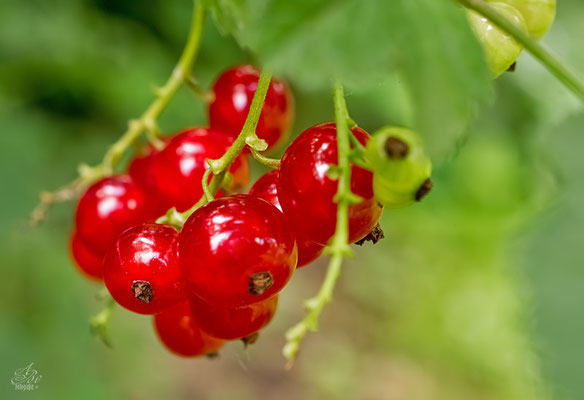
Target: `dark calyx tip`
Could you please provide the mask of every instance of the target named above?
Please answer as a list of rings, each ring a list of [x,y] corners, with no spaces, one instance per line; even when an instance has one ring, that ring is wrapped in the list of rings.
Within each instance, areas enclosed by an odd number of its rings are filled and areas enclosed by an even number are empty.
[[[431,190],[433,188],[433,184],[431,180],[428,177],[422,184],[418,190],[415,195],[415,200],[418,202],[422,200]]]
[[[386,141],[384,147],[386,153],[388,157],[396,160],[405,158],[409,152],[409,148],[408,144],[401,140],[395,137],[389,137]]]
[[[255,332],[251,334],[241,339],[241,340],[244,344],[244,346],[246,349],[248,345],[255,344],[259,337],[259,332]]]
[[[218,351],[214,351],[206,354],[204,355],[209,359],[214,359],[219,358],[219,353]]]
[[[355,244],[361,246],[366,242],[371,242],[375,245],[378,242],[385,237],[382,229],[380,225],[378,223],[373,230],[365,237],[359,241],[355,242]]]
[[[153,289],[148,281],[137,280],[133,282],[132,288],[135,298],[145,303],[149,303],[152,299],[153,295]]]
[[[259,272],[251,275],[249,282],[249,293],[256,295],[261,295],[269,288],[273,285],[273,278],[270,272]]]
[[[517,66],[517,62],[514,62],[507,70],[507,72],[515,72]]]

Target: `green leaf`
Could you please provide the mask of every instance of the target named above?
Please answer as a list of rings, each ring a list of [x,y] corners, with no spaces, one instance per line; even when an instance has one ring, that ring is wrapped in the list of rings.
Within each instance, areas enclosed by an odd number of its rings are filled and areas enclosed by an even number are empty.
[[[340,77],[344,83],[356,88],[373,87],[397,72],[403,77],[409,91],[414,111],[414,128],[420,130],[425,137],[432,154],[439,157],[446,155],[460,141],[476,101],[485,98],[488,93],[488,74],[481,49],[471,32],[462,9],[450,0],[247,0],[206,0],[222,30],[233,34],[240,44],[252,50],[260,61],[304,90],[329,89],[332,76]]]
[[[579,351],[584,333],[584,319],[582,315],[582,304],[584,304],[584,278],[582,257],[584,216],[584,184],[582,178],[584,163],[582,158],[584,114],[569,120],[556,129],[544,144],[544,148],[553,154],[555,168],[560,177],[562,194],[553,205],[533,226],[536,230],[529,237],[526,255],[526,265],[533,287],[533,294],[535,305],[536,334],[541,345],[540,355],[546,375],[551,378],[555,386],[561,390],[562,398],[579,399],[584,398],[584,388],[581,382],[581,372],[584,367],[584,362]]]

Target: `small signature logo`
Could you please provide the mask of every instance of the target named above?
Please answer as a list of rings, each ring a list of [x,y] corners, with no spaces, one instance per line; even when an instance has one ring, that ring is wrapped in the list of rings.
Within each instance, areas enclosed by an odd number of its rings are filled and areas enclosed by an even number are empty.
[[[15,390],[24,391],[30,391],[34,390],[38,388],[38,383],[41,379],[42,375],[38,374],[37,370],[33,368],[34,363],[30,363],[28,366],[18,369],[14,373],[14,375],[10,382],[14,387]]]

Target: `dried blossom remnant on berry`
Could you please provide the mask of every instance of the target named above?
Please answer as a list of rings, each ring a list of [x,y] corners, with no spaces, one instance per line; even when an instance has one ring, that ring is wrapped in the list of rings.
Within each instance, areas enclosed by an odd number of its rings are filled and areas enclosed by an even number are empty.
[[[151,286],[148,281],[137,280],[133,282],[132,288],[135,298],[145,303],[149,303],[152,299],[153,295],[153,291]]]
[[[256,343],[259,337],[259,332],[255,332],[251,334],[241,339],[241,340],[244,344],[244,347],[247,348],[247,346],[252,344]]]
[[[400,139],[395,137],[389,137],[386,141],[384,147],[386,153],[389,158],[396,159],[403,159],[408,155],[409,151],[409,147],[407,143]]]
[[[432,181],[428,178],[422,184],[418,190],[415,195],[415,199],[417,202],[421,201],[423,197],[424,197],[430,192],[433,187],[433,185]]]
[[[266,271],[267,272],[260,272],[252,274],[249,281],[249,293],[255,295],[259,295],[263,294],[266,290],[272,286],[274,282],[271,273]]]
[[[365,237],[359,241],[355,242],[355,244],[361,246],[366,242],[370,241],[374,245],[385,237],[382,229],[380,225],[381,224],[377,224],[373,230]]]

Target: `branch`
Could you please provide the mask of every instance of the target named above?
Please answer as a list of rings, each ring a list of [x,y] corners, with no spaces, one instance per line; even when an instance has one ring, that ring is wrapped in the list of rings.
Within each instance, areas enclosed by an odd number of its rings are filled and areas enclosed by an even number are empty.
[[[101,163],[95,166],[81,165],[79,169],[79,177],[69,184],[53,193],[45,192],[41,194],[40,203],[31,214],[31,224],[36,225],[44,218],[50,206],[56,202],[64,201],[77,197],[92,183],[106,176],[113,174],[115,168],[123,155],[144,131],[150,134],[149,138],[155,141],[157,129],[156,122],[158,117],[168,104],[182,83],[192,80],[191,75],[191,70],[197,55],[200,46],[205,16],[205,10],[198,0],[194,5],[191,28],[185,47],[180,58],[171,75],[163,86],[156,90],[157,97],[154,101],[138,119],[130,120],[128,124],[128,128],[120,138],[113,144],[109,148],[105,154]]]
[[[337,211],[337,223],[335,232],[326,251],[331,257],[323,284],[316,296],[306,301],[305,305],[307,312],[305,318],[286,332],[287,343],[283,349],[283,353],[288,361],[288,367],[291,367],[298,352],[301,341],[308,331],[318,331],[318,318],[325,305],[331,301],[334,287],[339,276],[343,258],[351,255],[351,251],[347,243],[349,235],[348,210],[349,205],[359,200],[350,190],[351,174],[351,167],[349,157],[351,151],[350,142],[351,133],[347,122],[350,121],[344,96],[343,88],[340,82],[336,81],[334,87],[335,120],[337,128],[338,166],[338,190],[334,200],[338,204]]]

